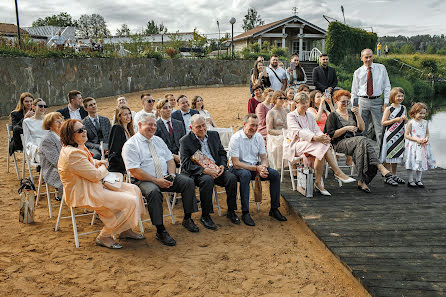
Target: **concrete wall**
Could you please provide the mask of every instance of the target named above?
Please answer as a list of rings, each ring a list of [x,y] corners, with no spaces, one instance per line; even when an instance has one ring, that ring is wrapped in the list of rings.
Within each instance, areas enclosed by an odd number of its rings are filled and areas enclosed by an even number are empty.
[[[248,84],[250,71],[253,61],[236,61],[201,59],[195,60],[177,59],[179,60],[164,59],[159,62],[153,59],[87,58],[60,59],[44,58],[10,57],[0,57],[0,116],[8,115],[15,107],[21,93],[28,91],[37,97],[41,97],[50,105],[59,105],[66,104],[66,94],[71,90],[75,89],[81,91],[84,97],[90,96],[95,98],[152,89],[187,86],[225,84],[225,85]]]

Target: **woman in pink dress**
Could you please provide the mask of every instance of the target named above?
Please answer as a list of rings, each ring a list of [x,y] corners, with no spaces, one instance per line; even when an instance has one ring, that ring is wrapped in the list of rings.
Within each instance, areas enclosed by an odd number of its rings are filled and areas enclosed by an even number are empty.
[[[295,157],[299,157],[303,155],[308,156],[310,155],[316,158],[314,166],[315,174],[315,189],[324,195],[328,196],[332,195],[322,186],[322,176],[324,169],[325,159],[334,171],[335,178],[339,179],[344,183],[350,183],[356,181],[342,172],[336,163],[335,158],[330,146],[331,139],[319,129],[312,113],[307,111],[309,104],[309,98],[307,94],[303,93],[298,93],[295,97],[297,106],[295,111],[288,113],[287,118],[287,126],[288,128],[286,137],[284,141],[283,157],[288,160],[292,161]]]
[[[263,136],[265,143],[265,147],[266,145],[267,130],[266,123],[266,117],[267,113],[271,110],[274,105],[272,103],[272,99],[274,92],[274,90],[270,88],[266,88],[263,94],[264,99],[265,98],[263,102],[257,105],[256,110],[256,114],[259,120],[259,123],[257,131],[259,133]]]

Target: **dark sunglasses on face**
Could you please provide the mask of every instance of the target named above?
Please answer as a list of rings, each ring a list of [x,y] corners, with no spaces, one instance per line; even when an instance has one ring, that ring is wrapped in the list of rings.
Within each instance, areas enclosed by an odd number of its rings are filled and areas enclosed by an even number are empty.
[[[46,105],[37,104],[39,105],[36,105],[40,108],[48,108],[48,106]]]
[[[85,130],[86,132],[86,128],[85,127],[81,127],[83,128],[79,128],[78,130],[74,131],[79,134],[83,133]]]
[[[147,102],[149,103],[153,103],[156,101],[153,99],[148,99]]]
[[[279,99],[286,100],[288,98],[286,97],[279,97]]]

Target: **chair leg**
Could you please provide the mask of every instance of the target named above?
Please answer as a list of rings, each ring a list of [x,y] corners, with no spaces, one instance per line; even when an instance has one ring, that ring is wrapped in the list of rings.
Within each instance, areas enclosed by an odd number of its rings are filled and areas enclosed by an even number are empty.
[[[95,220],[96,216],[96,211],[94,211],[92,216],[91,225],[94,225]]]
[[[72,207],[70,207],[72,221],[74,237],[75,239],[75,244],[76,248],[79,248],[79,241],[78,237],[77,228],[76,222],[75,215],[74,211]]]
[[[213,197],[215,201],[216,202],[218,215],[221,216],[221,209],[218,197],[217,187],[215,185],[214,188],[214,197]]]
[[[9,148],[7,148],[7,152],[6,161],[7,165],[6,163],[7,167],[7,173],[9,173],[9,158],[10,160],[9,152]]]
[[[25,177],[25,150],[23,154],[23,155],[22,174],[22,179],[26,178]]]
[[[37,207],[41,193],[42,179],[42,174],[39,174],[38,188],[37,189],[36,203],[35,203]]]
[[[14,152],[13,155],[13,159],[14,163],[17,176],[18,180],[20,180],[20,172],[18,167],[17,160]]]
[[[292,166],[291,162],[288,161],[288,163],[290,170],[290,177],[292,185],[293,192],[294,190],[295,192],[296,188],[295,182],[293,174]]]
[[[170,202],[170,198],[168,194],[167,193],[163,196],[165,196],[166,201],[169,211],[170,217],[171,215],[172,224],[175,224],[175,219],[173,211],[172,203]]]
[[[324,178],[327,179],[328,175],[329,167],[328,162],[325,162],[325,171]]]
[[[61,214],[63,206],[64,201],[62,197],[62,200],[60,201],[60,205],[57,219],[55,229],[55,231],[58,231],[61,217]]]
[[[139,220],[139,224],[141,233],[144,233],[145,231],[143,225],[143,223],[140,216]]]
[[[284,169],[284,160],[282,157],[281,167],[281,171],[280,175],[281,175],[280,183],[284,182],[283,181]],[[290,168],[289,168],[290,170],[292,169]]]
[[[51,196],[49,191],[49,187],[48,184],[44,184],[46,185],[47,201],[48,205],[49,217],[52,218],[52,211]]]

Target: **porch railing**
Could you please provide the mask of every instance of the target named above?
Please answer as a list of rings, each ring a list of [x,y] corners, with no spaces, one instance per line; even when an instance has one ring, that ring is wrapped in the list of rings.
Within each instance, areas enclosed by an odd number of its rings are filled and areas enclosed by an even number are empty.
[[[319,61],[319,58],[322,53],[318,48],[314,48],[310,51],[302,51],[300,54],[299,60],[302,61]]]

